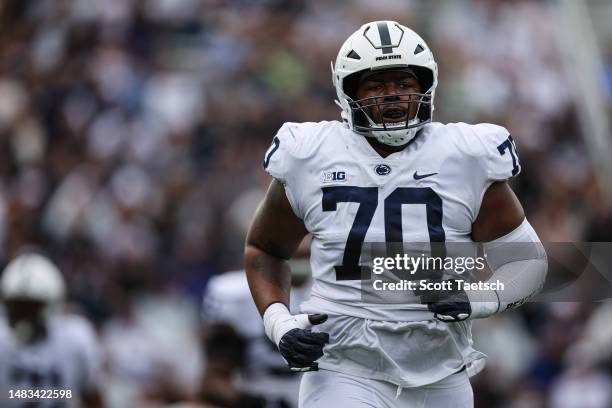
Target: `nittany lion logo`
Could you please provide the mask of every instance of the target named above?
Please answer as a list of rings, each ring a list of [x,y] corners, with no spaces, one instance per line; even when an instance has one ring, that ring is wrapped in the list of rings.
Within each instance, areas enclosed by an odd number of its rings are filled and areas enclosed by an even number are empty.
[[[379,176],[384,176],[388,175],[391,171],[391,167],[385,164],[380,164],[376,166],[375,166],[374,170],[376,174],[381,175]]]

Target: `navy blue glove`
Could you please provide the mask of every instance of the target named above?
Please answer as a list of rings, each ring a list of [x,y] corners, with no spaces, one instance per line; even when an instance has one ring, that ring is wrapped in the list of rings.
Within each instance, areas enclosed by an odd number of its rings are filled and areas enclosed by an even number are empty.
[[[329,343],[329,333],[313,332],[308,329],[295,328],[283,335],[279,343],[279,349],[281,354],[288,364],[291,370],[299,372],[306,371],[314,371],[318,370],[318,364],[316,360],[323,356],[323,347]],[[327,315],[310,315],[308,320],[314,325],[322,323],[327,320]]]
[[[284,304],[277,302],[272,304],[265,310],[263,318],[266,334],[278,347],[280,352],[292,371],[300,372],[305,371],[314,371],[319,368],[316,362],[323,354],[323,348],[329,341],[329,334],[320,332],[311,332],[310,327],[326,322],[328,316],[324,314],[302,314],[292,315]]]
[[[428,309],[433,312],[436,319],[446,322],[458,322],[468,319],[472,313],[472,308],[467,294],[462,290],[452,290],[448,291],[443,291],[435,292],[431,297],[434,299],[427,302]]]

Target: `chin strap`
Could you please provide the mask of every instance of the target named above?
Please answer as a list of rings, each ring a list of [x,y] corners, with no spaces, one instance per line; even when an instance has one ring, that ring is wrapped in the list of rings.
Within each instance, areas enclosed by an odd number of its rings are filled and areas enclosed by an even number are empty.
[[[381,143],[386,145],[395,147],[404,145],[411,141],[415,137],[418,132],[424,125],[422,126],[406,129],[406,122],[403,122],[402,128],[398,129],[385,130],[379,131],[370,131],[371,136]],[[414,119],[408,122],[408,126],[418,123],[418,119]]]

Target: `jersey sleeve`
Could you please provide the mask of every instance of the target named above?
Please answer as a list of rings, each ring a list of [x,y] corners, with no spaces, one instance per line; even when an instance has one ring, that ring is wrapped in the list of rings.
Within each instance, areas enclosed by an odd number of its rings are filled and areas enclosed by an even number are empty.
[[[295,154],[297,142],[297,127],[293,124],[289,123],[285,123],[273,138],[270,146],[265,154],[263,165],[264,168],[271,176],[285,184],[290,175],[295,159]]]
[[[300,218],[302,218],[299,206],[299,190],[296,181],[296,172],[299,171],[299,160],[298,155],[300,140],[298,139],[299,125],[294,123],[285,123],[273,138],[272,142],[265,154],[263,164],[264,170],[284,185],[287,197],[295,214]]]
[[[490,124],[480,124],[474,126],[475,133],[483,148],[480,159],[488,181],[502,181],[510,179],[514,177],[520,173],[521,167],[517,149],[514,141],[511,135],[504,127]]]

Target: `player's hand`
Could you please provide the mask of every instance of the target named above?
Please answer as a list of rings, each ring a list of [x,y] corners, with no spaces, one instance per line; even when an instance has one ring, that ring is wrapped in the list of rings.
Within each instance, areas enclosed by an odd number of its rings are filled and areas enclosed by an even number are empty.
[[[428,309],[433,312],[436,319],[446,322],[458,322],[468,319],[472,313],[472,307],[469,299],[466,293],[462,290],[452,290],[448,291],[440,291],[433,294],[433,300],[427,302]]]
[[[264,323],[266,334],[278,347],[283,357],[292,371],[298,372],[309,371],[315,371],[319,368],[316,362],[323,354],[323,348],[329,341],[329,333],[319,332],[312,332],[310,328],[326,321],[328,316],[324,314],[305,314],[291,315],[286,306],[281,303],[274,303],[266,309],[264,316]]]
[[[323,348],[329,341],[329,334],[321,332],[313,332],[308,329],[293,328],[280,338],[279,349],[283,357],[287,362],[291,370],[299,372],[304,371],[315,371],[319,368],[316,362],[323,354]],[[314,325],[322,323],[327,320],[327,315],[308,315],[308,320],[310,325]],[[305,315],[298,315],[294,317],[307,316]]]

